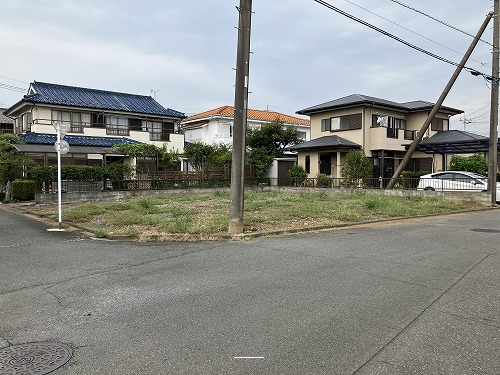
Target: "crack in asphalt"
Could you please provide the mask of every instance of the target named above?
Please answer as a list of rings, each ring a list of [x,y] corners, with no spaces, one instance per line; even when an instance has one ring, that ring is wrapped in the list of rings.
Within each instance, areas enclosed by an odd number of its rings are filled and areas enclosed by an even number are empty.
[[[471,267],[460,277],[447,288],[438,296],[432,301],[419,313],[407,324],[397,333],[385,344],[355,370],[351,375],[353,375],[357,373],[370,362],[393,342],[405,331],[412,325],[425,313],[439,300],[478,266],[489,257],[498,255],[498,253],[491,253],[484,256]]]
[[[55,282],[50,282],[38,284],[34,284],[18,288],[0,292],[0,296],[6,295],[8,294],[31,289],[39,287],[52,287],[58,285],[64,284],[64,283],[80,279],[124,270],[158,262],[161,262],[166,260],[173,259],[193,254],[209,251],[219,247],[214,245],[214,246],[207,248],[185,252],[180,254],[172,255],[165,257],[151,259],[140,262],[130,264],[119,267],[114,267],[109,269],[86,274],[69,278]]]

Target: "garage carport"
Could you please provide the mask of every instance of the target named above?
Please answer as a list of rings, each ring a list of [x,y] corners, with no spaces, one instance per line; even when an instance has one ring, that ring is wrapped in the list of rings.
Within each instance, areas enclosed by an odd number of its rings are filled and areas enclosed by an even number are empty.
[[[442,155],[442,170],[447,170],[446,159],[446,154],[462,154],[487,153],[489,149],[489,138],[484,136],[464,131],[456,130],[450,130],[448,131],[438,132],[431,137],[421,142],[417,148],[417,150],[430,154],[438,154]],[[410,145],[404,146],[408,149]]]

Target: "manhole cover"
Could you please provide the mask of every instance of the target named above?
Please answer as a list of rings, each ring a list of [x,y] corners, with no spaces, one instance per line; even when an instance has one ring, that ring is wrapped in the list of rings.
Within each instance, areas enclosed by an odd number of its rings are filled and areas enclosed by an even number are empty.
[[[23,374],[40,375],[49,373],[65,364],[72,357],[72,349],[68,346],[60,343],[48,342],[38,342],[11,346],[6,348],[0,349],[0,375],[19,375]]]
[[[489,233],[500,233],[500,230],[490,229],[472,229],[470,230],[476,232]]]

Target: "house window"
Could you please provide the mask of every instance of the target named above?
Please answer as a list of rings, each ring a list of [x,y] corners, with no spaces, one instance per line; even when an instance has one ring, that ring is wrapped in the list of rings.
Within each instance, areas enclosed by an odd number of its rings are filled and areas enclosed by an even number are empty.
[[[69,130],[71,123],[71,113],[69,112],[58,111],[52,110],[51,114],[52,116],[52,123],[59,122],[66,125],[68,129]]]
[[[143,121],[143,130],[150,132],[150,141],[170,141],[170,134],[174,132],[174,123],[165,123],[154,121]]]
[[[124,117],[112,116],[106,116],[106,134],[109,135],[129,135],[129,130],[128,119]]]
[[[434,118],[431,123],[431,130],[434,131],[444,131],[444,123],[443,119],[439,118]]]
[[[322,120],[321,131],[341,131],[361,129],[362,127],[362,115],[360,112],[359,114],[355,114],[330,118]]]
[[[305,171],[308,173],[310,173],[310,155],[306,155],[305,158]]]
[[[219,137],[225,137],[223,138],[232,137],[232,123],[230,122],[224,122],[219,124],[219,133],[218,131]]]
[[[85,127],[90,127],[91,117],[90,113],[79,113],[73,112],[75,113],[71,113],[71,125],[70,132],[77,133],[83,133]]]
[[[130,130],[135,131],[142,131],[142,120],[140,119],[129,118],[129,126]]]
[[[304,140],[306,140],[307,135],[306,132],[298,131],[297,134],[298,138]]]
[[[93,113],[92,116],[92,127],[99,128],[104,128],[105,126],[104,117],[102,113]]]
[[[323,132],[332,130],[331,129],[331,119],[329,118],[327,119],[322,119],[321,122],[321,131]]]

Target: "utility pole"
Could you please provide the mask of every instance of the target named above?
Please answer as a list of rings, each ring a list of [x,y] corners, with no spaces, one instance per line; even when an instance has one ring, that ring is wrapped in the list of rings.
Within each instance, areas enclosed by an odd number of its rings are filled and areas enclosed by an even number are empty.
[[[235,235],[243,233],[244,193],[245,140],[247,121],[248,97],[248,89],[250,46],[251,17],[252,11],[252,0],[240,0],[239,14],[238,37],[237,55],[236,72],[234,125],[233,130],[233,143],[231,177],[229,234]]]
[[[462,59],[436,103],[419,131],[415,139],[412,143],[398,167],[394,173],[386,188],[388,190],[393,189],[397,179],[400,175],[410,160],[413,154],[417,148],[434,117],[440,109],[442,104],[455,82],[485,30],[490,20],[493,16],[493,12],[489,12],[482,25]]]
[[[500,0],[494,0],[493,41],[492,66],[491,108],[490,121],[489,158],[488,183],[491,200],[491,206],[496,206],[496,183],[497,169],[498,147],[498,121],[499,99],[499,60],[500,22],[499,18],[500,14]]]

